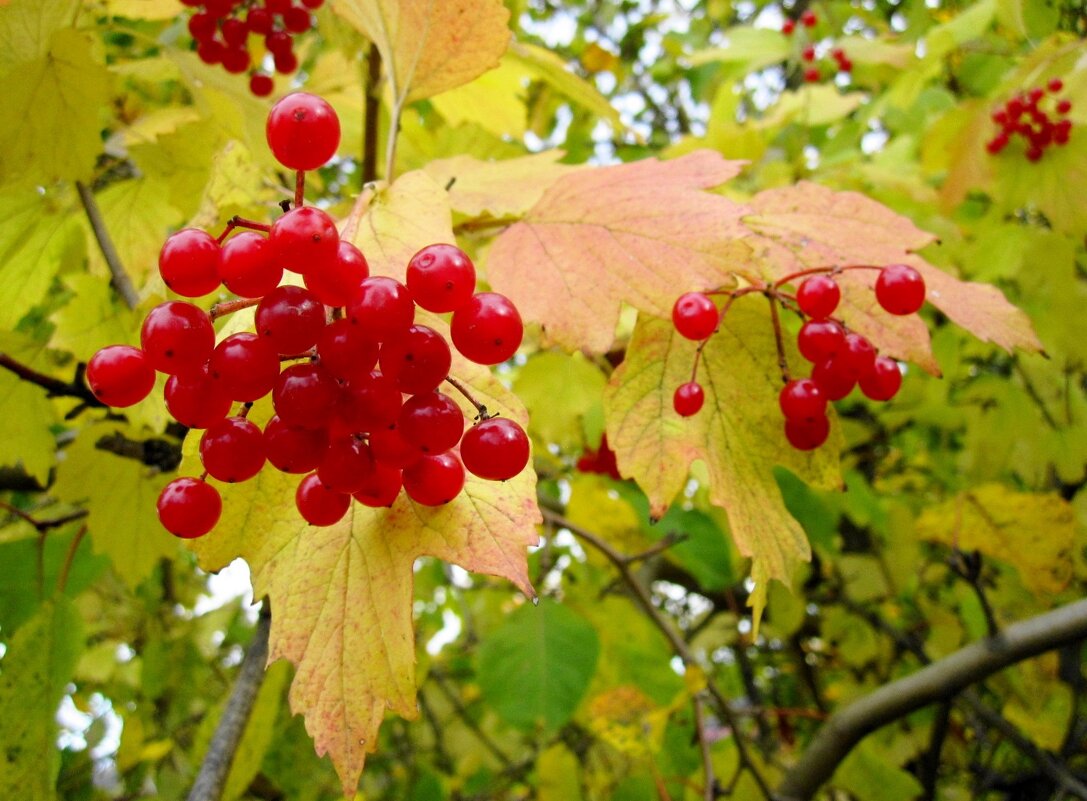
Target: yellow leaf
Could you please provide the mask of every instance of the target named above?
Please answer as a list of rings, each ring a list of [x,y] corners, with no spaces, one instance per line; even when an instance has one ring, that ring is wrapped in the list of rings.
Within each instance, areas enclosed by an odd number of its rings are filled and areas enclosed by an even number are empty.
[[[591,84],[570,70],[565,62],[556,54],[541,47],[521,42],[513,42],[510,47],[510,58],[521,64],[528,69],[539,79],[574,103],[602,118],[609,121],[616,131],[625,130],[618,112],[602,94]]]
[[[56,442],[50,427],[57,422],[57,414],[43,389],[19,378],[7,370],[1,370],[0,375],[0,465],[12,466],[21,464],[24,470],[44,486],[48,483],[48,474],[55,461]],[[0,331],[0,352],[36,370],[49,372],[41,357],[42,349],[40,345],[15,333]]]
[[[662,721],[652,715],[656,708],[652,700],[634,686],[625,685],[608,690],[594,697],[589,704],[589,728],[598,737],[614,749],[628,756],[644,759],[657,751],[663,731]]]
[[[449,124],[455,126],[472,121],[497,136],[507,136],[519,139],[523,136],[526,126],[525,98],[529,77],[526,70],[507,59],[503,59],[497,68],[489,71],[469,83],[434,96],[430,101]]]
[[[1074,508],[1057,495],[1014,492],[1001,484],[987,484],[961,494],[953,499],[926,509],[917,522],[918,534],[921,538],[966,550],[976,550],[1016,567],[1024,587],[1041,597],[1061,592],[1071,578],[1073,564],[1071,554],[1076,538],[1077,521]]]
[[[564,745],[560,743],[548,748],[540,753],[536,763],[537,782],[536,793],[536,801],[580,801],[583,797],[579,780],[581,770],[577,757]]]
[[[449,203],[454,210],[471,217],[491,216],[497,218],[524,214],[540,199],[547,188],[564,176],[579,168],[557,162],[564,154],[560,151],[552,150],[519,158],[494,161],[486,161],[463,155],[429,162],[424,171],[443,187],[450,185],[448,191]]]
[[[178,0],[106,0],[106,11],[111,15],[124,17],[136,20],[169,20],[178,16],[180,10]]]
[[[141,286],[148,275],[157,273],[157,258],[163,242],[170,232],[181,225],[182,213],[170,203],[170,187],[165,181],[150,177],[141,177],[111,185],[96,196],[97,202],[122,264],[137,286]],[[100,251],[91,231],[87,225],[88,250],[97,260],[101,259]]]
[[[487,482],[469,475],[462,493],[451,503],[437,508],[418,506],[402,494],[390,509],[374,510],[355,504],[342,521],[325,529],[306,525],[295,510],[294,495],[299,478],[266,469],[253,480],[224,491],[224,515],[214,531],[190,544],[205,569],[218,570],[240,555],[250,564],[256,596],[269,595],[274,611],[269,659],[286,658],[297,667],[290,693],[292,711],[303,714],[319,754],[329,753],[348,796],[355,790],[367,754],[377,748],[377,731],[386,710],[410,718],[416,715],[412,615],[413,561],[421,555],[435,556],[474,571],[507,578],[530,595],[526,547],[537,543],[540,517],[535,498],[535,474],[529,469],[507,482]],[[453,371],[488,408],[525,425],[525,414],[517,399],[486,369],[454,356]],[[427,317],[427,324],[443,330],[441,321]],[[185,443],[192,462],[195,443]]]
[[[117,297],[107,279],[82,273],[74,273],[63,278],[63,284],[72,294],[71,300],[55,312],[49,319],[56,325],[50,342],[51,347],[71,352],[79,359],[85,362],[99,349],[109,345],[134,343],[138,336],[137,332],[142,320]]]
[[[387,275],[404,282],[408,263],[413,255],[429,244],[454,242],[448,198],[443,188],[424,172],[414,171],[400,176],[391,186],[380,190],[374,198],[351,239],[366,257],[372,275]]]
[[[429,97],[468,82],[497,65],[508,44],[511,35],[507,27],[509,12],[499,0],[340,0],[331,7],[336,12],[377,45],[388,73],[394,101],[399,104]]]
[[[81,4],[78,0],[53,0],[46,2],[39,0],[14,0],[0,9],[0,76],[16,65],[44,56],[49,52],[50,40],[54,32],[74,23]]]
[[[772,64],[783,61],[789,57],[792,51],[792,41],[779,31],[747,26],[736,26],[725,31],[725,44],[719,47],[698,51],[686,57],[692,66],[699,66],[707,63],[720,62],[743,64],[747,69],[753,71]]]
[[[606,72],[613,72],[619,68],[621,64],[620,57],[603,48],[596,42],[589,42],[580,55],[580,60],[583,67],[591,73]]]
[[[605,352],[612,343],[623,301],[657,316],[669,315],[676,296],[690,287],[709,288],[728,283],[730,270],[740,269],[750,250],[730,234],[729,220],[738,218],[740,207],[725,198],[702,191],[722,184],[739,173],[740,165],[710,151],[701,151],[667,162],[650,160],[571,173],[554,183],[521,221],[508,228],[496,241],[487,260],[487,276],[494,289],[513,298],[525,318],[542,323],[546,336],[569,348]]]
[[[681,418],[671,407],[674,388],[689,380],[696,344],[677,335],[669,319],[639,318],[625,361],[614,373],[604,397],[608,439],[623,475],[633,477],[647,494],[654,514],[662,514],[686,483],[691,463],[700,459],[708,468],[710,500],[726,511],[732,535],[741,553],[753,559],[752,574],[758,585],[754,602],[757,616],[765,599],[766,583],[771,577],[788,584],[795,565],[810,558],[810,548],[802,528],[787,510],[772,472],[780,464],[808,483],[825,489],[841,486],[838,463],[841,436],[834,430],[828,444],[810,453],[797,452],[786,441],[776,399],[781,385],[774,336],[765,302],[753,296],[734,303],[719,331],[704,349],[698,375],[705,392],[705,406],[697,417]],[[790,361],[797,364],[800,358],[790,346]]]

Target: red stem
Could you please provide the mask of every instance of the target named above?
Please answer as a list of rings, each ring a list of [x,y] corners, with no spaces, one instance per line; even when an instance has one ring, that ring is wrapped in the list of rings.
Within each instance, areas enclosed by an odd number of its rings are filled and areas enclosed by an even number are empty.
[[[304,170],[298,170],[296,174],[296,182],[294,198],[294,207],[298,208],[304,205],[304,196],[305,174]]]
[[[877,265],[849,265],[845,266],[839,266],[812,268],[789,274],[775,281],[772,285],[775,289],[785,284],[793,282],[795,279],[817,274],[829,274],[833,275],[850,270],[867,269],[882,270],[884,267]]]

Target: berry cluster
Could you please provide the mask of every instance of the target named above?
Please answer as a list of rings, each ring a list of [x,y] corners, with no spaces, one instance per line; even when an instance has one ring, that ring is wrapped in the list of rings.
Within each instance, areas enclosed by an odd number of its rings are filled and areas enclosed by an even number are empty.
[[[250,51],[250,37],[256,37],[271,57],[275,72],[288,75],[298,68],[292,36],[305,33],[313,27],[311,12],[321,7],[325,0],[301,0],[297,6],[290,0],[182,0],[183,4],[198,9],[188,21],[188,29],[195,42],[198,58],[210,65],[221,64],[229,73],[240,74],[249,71],[249,89],[255,96],[264,97],[271,95],[275,87],[272,76],[260,70]]]
[[[250,480],[268,463],[282,472],[304,474],[295,497],[301,516],[313,525],[330,525],[343,518],[353,499],[369,507],[390,506],[402,490],[415,502],[432,506],[450,502],[463,488],[466,470],[489,481],[511,479],[526,466],[529,456],[528,436],[515,421],[491,416],[450,373],[451,347],[436,329],[415,322],[416,307],[438,314],[451,312],[451,342],[467,360],[490,366],[510,358],[522,342],[523,325],[516,307],[501,294],[475,291],[475,268],[468,256],[452,244],[432,244],[417,252],[406,267],[406,284],[389,277],[371,275],[364,254],[340,236],[329,214],[301,202],[304,170],[322,166],[339,144],[339,122],[333,110],[321,98],[296,92],[277,103],[268,118],[267,139],[277,160],[300,175],[294,207],[269,225],[233,218],[218,239],[200,229],[183,229],[166,239],[158,264],[165,283],[178,295],[195,299],[224,287],[239,298],[216,304],[210,313],[187,301],[169,300],[150,310],[141,328],[141,348],[114,344],[95,353],[85,373],[94,395],[112,407],[136,404],[151,392],[157,371],[168,375],[163,396],[170,414],[187,428],[204,429],[199,448],[205,476],[177,478],[163,490],[158,503],[159,520],[176,536],[190,538],[206,534],[218,521],[222,505],[218,491],[205,480],[207,476],[228,483]],[[255,305],[255,332],[233,333],[215,344],[214,318]],[[477,409],[479,422],[467,429],[461,406],[438,388],[447,381]],[[275,414],[262,429],[246,418],[252,403],[270,394]],[[305,287],[280,283],[285,271],[299,274]]]
[[[805,9],[802,13],[799,19],[801,24],[809,30],[814,28],[818,22],[818,18],[815,12],[810,9]],[[781,32],[787,36],[791,36],[796,30],[796,20],[787,17],[782,23]]]
[[[674,326],[683,337],[704,343],[714,334],[733,300],[747,293],[760,292],[806,319],[796,337],[800,354],[814,366],[810,378],[792,378],[788,372],[775,308],[774,323],[779,358],[785,384],[779,395],[779,406],[785,418],[785,436],[794,448],[810,451],[824,443],[829,433],[827,402],[844,399],[857,385],[868,399],[886,402],[898,392],[903,378],[897,361],[879,354],[871,342],[859,333],[848,330],[842,321],[833,316],[842,295],[834,276],[848,269],[879,269],[874,291],[879,305],[891,315],[907,315],[917,312],[924,303],[926,289],[922,276],[909,265],[895,264],[884,267],[853,266],[836,268],[819,268],[788,276],[771,285],[750,286],[732,292],[720,311],[708,293],[694,292],[684,294],[674,304],[672,316]],[[692,380],[677,387],[673,399],[674,410],[683,417],[695,415],[704,405],[704,390],[696,380],[698,356]],[[782,285],[803,277],[795,295],[781,290]]]
[[[1001,129],[986,145],[986,149],[992,156],[1001,153],[1016,135],[1023,137],[1026,145],[1025,156],[1029,162],[1039,162],[1048,146],[1066,146],[1070,137],[1073,122],[1067,117],[1072,108],[1071,101],[1055,97],[1064,89],[1063,82],[1058,78],[1054,78],[1044,87],[1038,87],[1010,99],[999,109],[992,114],[992,120]],[[1041,106],[1047,95],[1053,95],[1051,105],[1053,114],[1047,113]]]
[[[823,78],[824,70],[819,59],[815,44],[809,40],[801,50],[801,60],[804,64],[803,77],[804,81],[810,83],[817,83]],[[830,56],[835,63],[836,67],[832,72],[848,73],[852,72],[853,64],[841,48],[833,48],[830,52]],[[810,31],[818,24],[818,18],[815,12],[807,8],[801,15],[799,19],[802,26]],[[781,32],[787,36],[792,36],[797,30],[796,21],[790,18],[786,18],[782,25]]]

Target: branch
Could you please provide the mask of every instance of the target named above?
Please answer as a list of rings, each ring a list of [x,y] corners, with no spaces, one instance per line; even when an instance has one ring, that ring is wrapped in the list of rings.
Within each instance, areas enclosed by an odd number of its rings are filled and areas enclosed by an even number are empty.
[[[263,678],[268,655],[268,644],[271,620],[270,604],[265,598],[254,637],[247,650],[226,707],[210,742],[196,779],[186,801],[219,801],[225,786],[233,760],[256,700]]]
[[[840,763],[863,737],[881,727],[931,703],[953,697],[965,688],[1013,664],[1087,637],[1087,600],[1082,600],[1007,627],[1000,635],[975,642],[909,676],[887,685],[834,714],[819,731],[811,744],[777,789],[780,801],[808,801],[832,774]],[[1061,782],[1066,790],[1072,790],[1065,777]]]
[[[117,253],[91,189],[81,182],[77,180],[76,188],[94,234],[112,276],[111,283],[124,300],[129,309],[135,309],[139,303],[139,296]]]
[[[97,399],[82,380],[83,374],[83,365],[78,366],[73,382],[65,382],[37,371],[22,363],[5,353],[0,352],[0,366],[13,373],[21,379],[45,389],[48,397],[72,397],[82,401],[82,405],[99,408],[107,408],[107,405]]]
[[[377,45],[371,44],[367,60],[367,73],[364,88],[365,93],[363,143],[361,173],[362,185],[375,181],[377,177],[378,143],[380,111],[380,95],[379,86],[381,75],[381,57]]]

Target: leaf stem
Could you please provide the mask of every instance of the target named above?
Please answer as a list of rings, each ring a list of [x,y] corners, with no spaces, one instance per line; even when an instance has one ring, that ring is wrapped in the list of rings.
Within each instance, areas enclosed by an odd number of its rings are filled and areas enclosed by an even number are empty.
[[[79,547],[87,532],[87,526],[83,525],[77,531],[70,544],[63,564],[57,580],[57,591],[63,593],[66,589],[71,567]]]
[[[780,318],[777,306],[778,300],[770,294],[766,294],[770,305],[772,326],[774,330],[779,369],[784,383],[790,382],[790,375],[787,363]]]
[[[221,302],[213,305],[209,312],[209,316],[212,321],[231,313],[258,305],[261,299],[259,298],[244,298],[236,300]]]
[[[485,405],[477,401],[465,385],[451,375],[447,375],[445,380],[454,387],[476,408],[480,422],[496,415],[489,414]]]
[[[139,303],[139,296],[115,248],[91,189],[81,182],[76,180],[76,188],[95,237],[111,274],[111,283],[124,300],[129,309],[135,309]]]
[[[216,240],[218,244],[222,244],[226,237],[236,228],[246,228],[267,233],[271,230],[271,225],[243,218],[239,216],[234,216],[228,221],[224,230]]]

